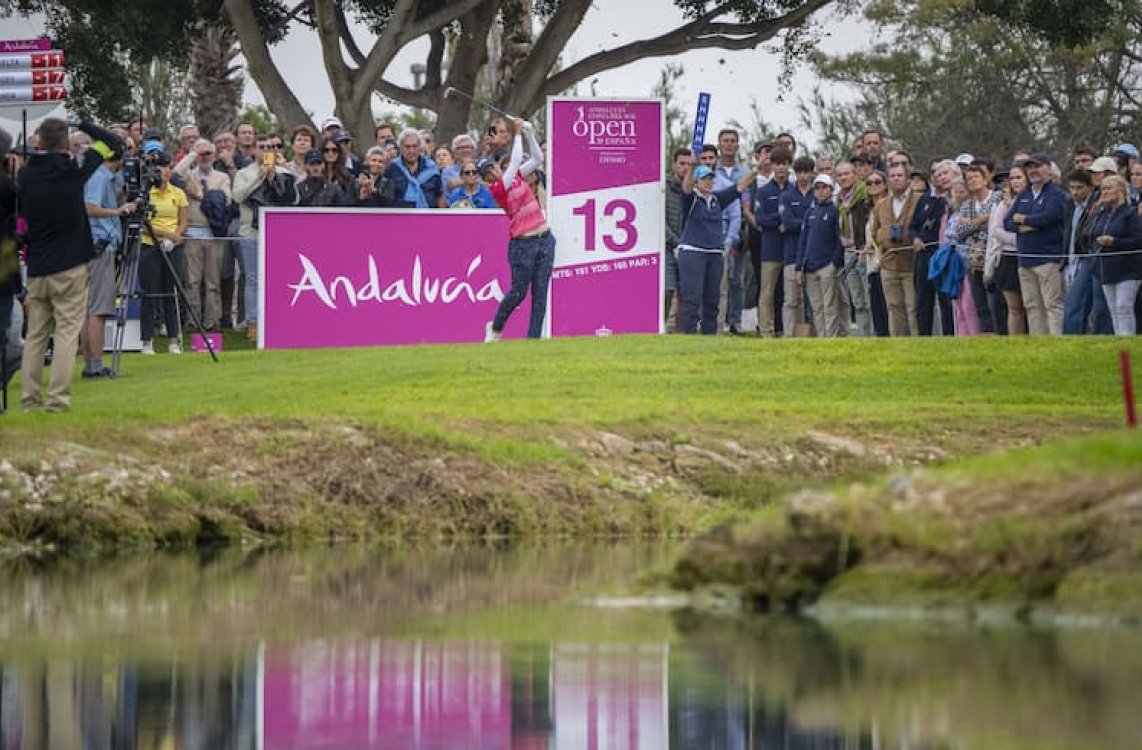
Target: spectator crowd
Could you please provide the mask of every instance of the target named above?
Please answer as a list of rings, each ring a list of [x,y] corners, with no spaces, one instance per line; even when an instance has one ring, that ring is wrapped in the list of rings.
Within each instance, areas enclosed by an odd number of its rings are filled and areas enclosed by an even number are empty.
[[[668,331],[793,336],[1136,334],[1142,311],[1142,159],[1136,146],[1124,142],[1104,153],[1081,146],[1059,163],[1045,153],[1021,151],[1003,165],[966,153],[918,166],[906,150],[891,148],[878,130],[865,131],[843,158],[805,156],[791,132],[754,145],[750,159],[742,158],[739,131],[727,127],[695,154],[685,148],[673,152],[666,181],[665,314]],[[554,245],[542,211],[546,205],[543,148],[527,124],[494,118],[479,137],[463,132],[438,145],[432,131],[377,125],[368,143],[358,143],[336,117],[327,117],[318,131],[302,124],[285,133],[258,133],[249,121],[205,138],[193,123],[167,135],[139,121],[99,129],[76,128],[49,136],[63,141],[53,156],[72,160],[74,169],[54,161],[53,169],[84,177],[83,199],[93,251],[87,261],[85,318],[78,322],[86,378],[114,376],[102,361],[104,325],[120,305],[125,221],[138,208],[125,186],[123,165],[139,159],[151,177],[149,225],[142,234],[138,266],[143,354],[155,354],[155,335],[167,337],[166,352],[179,353],[187,317],[209,330],[244,329],[248,338],[257,339],[258,217],[265,206],[505,209],[512,218],[511,253],[528,259],[513,264],[512,310],[529,288],[545,297]],[[40,132],[14,149],[9,134],[0,133],[0,209],[4,239],[16,240],[16,199],[26,167],[37,164]],[[13,302],[23,286],[21,274],[0,264],[0,331],[8,331],[8,347],[0,352],[6,377],[12,373]],[[487,341],[497,340],[507,313],[502,311],[486,330]],[[533,308],[529,330],[536,336],[547,309]],[[99,163],[84,164],[94,145],[100,145]],[[90,135],[103,132],[114,148]],[[185,288],[185,308],[174,293]]]
[[[17,194],[21,194],[23,177],[50,165],[53,170],[43,189],[47,193],[78,181],[88,228],[70,227],[69,241],[80,246],[60,261],[78,280],[83,265],[82,300],[71,294],[66,310],[49,299],[41,344],[46,346],[49,333],[74,323],[84,361],[83,378],[109,378],[116,374],[103,363],[105,323],[128,296],[139,296],[142,354],[155,355],[154,337],[167,338],[166,352],[180,355],[187,321],[197,321],[207,330],[237,329],[256,341],[258,328],[258,216],[263,207],[313,207],[427,209],[503,209],[513,221],[508,243],[513,275],[507,301],[486,328],[486,340],[497,340],[508,315],[532,291],[530,334],[537,337],[546,313],[546,292],[555,248],[541,208],[546,206],[544,153],[529,123],[493,118],[480,138],[464,132],[437,146],[433,132],[378,124],[369,143],[359,148],[336,116],[329,116],[317,131],[303,123],[287,132],[257,132],[249,121],[206,138],[190,123],[167,135],[141,121],[114,124],[106,130],[82,126],[68,129],[62,120],[47,121],[15,149],[10,136],[0,131],[0,226],[9,248],[24,242],[23,261],[33,257],[36,248],[17,233]],[[35,259],[18,269],[12,258],[0,265],[0,340],[4,377],[19,369],[18,343],[23,338],[19,300],[30,287]],[[124,295],[124,252],[131,218],[144,201],[150,208],[140,238],[135,290]],[[66,409],[65,372],[57,369],[47,404]],[[143,201],[131,193],[131,180],[142,174],[149,189]],[[37,220],[37,228],[60,223],[47,212]],[[24,407],[40,405],[38,389]]]
[[[665,314],[668,331],[799,336],[1136,334],[1142,314],[1142,160],[1136,146],[1123,142],[1105,153],[1081,146],[1060,163],[1042,152],[1019,151],[1004,165],[965,152],[918,166],[906,150],[890,148],[879,130],[863,132],[843,158],[799,156],[796,138],[788,132],[754,145],[749,173],[740,154],[739,131],[727,127],[695,154],[687,147],[674,151],[667,181]]]

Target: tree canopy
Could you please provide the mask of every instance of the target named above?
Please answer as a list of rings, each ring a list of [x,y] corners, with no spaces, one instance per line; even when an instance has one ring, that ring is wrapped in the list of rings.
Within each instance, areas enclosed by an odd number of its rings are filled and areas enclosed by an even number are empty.
[[[123,3],[112,0],[17,0],[17,11],[46,13],[51,34],[68,50],[77,102],[98,114],[121,113],[122,103],[131,101],[127,60],[182,59],[201,23],[224,20],[237,35],[249,75],[258,86],[271,110],[285,126],[309,121],[309,116],[269,53],[273,45],[293,33],[315,33],[321,44],[323,65],[337,103],[335,112],[354,131],[372,129],[372,97],[377,94],[405,105],[436,112],[441,132],[460,132],[469,122],[471,103],[460,97],[444,97],[448,87],[475,92],[481,70],[489,61],[489,47],[498,44],[502,63],[496,71],[493,92],[503,109],[527,115],[540,109],[548,95],[558,94],[595,75],[645,58],[675,55],[696,48],[750,49],[784,35],[789,49],[804,50],[803,30],[814,12],[831,5],[852,5],[851,0],[658,0],[662,11],[676,13],[678,22],[666,32],[606,48],[563,66],[559,57],[589,11],[593,0],[264,0],[191,0],[185,3],[151,0]],[[430,40],[424,59],[424,85],[416,89],[398,84],[388,70],[396,55],[415,40]]]
[[[1062,155],[1080,144],[1101,148],[1117,140],[1142,136],[1138,112],[1142,70],[1135,50],[1142,36],[1142,25],[1134,1],[1077,3],[1064,0],[1031,4],[1015,0],[877,0],[866,7],[864,17],[880,29],[882,40],[851,54],[833,57],[816,54],[812,63],[820,78],[849,85],[858,93],[855,102],[827,101],[820,93],[803,107],[806,121],[825,136],[834,154],[845,155],[854,135],[876,125],[921,160],[967,151],[1003,161],[1020,148],[1037,148]]]

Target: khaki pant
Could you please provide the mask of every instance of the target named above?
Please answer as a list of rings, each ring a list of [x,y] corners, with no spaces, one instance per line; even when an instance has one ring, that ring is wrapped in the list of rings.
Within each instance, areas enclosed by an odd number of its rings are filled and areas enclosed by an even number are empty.
[[[1063,330],[1064,300],[1062,274],[1058,263],[1051,262],[1031,267],[1020,267],[1018,271],[1022,295],[1027,316],[1028,330],[1031,335],[1061,335]]]
[[[762,261],[760,265],[759,296],[758,310],[759,330],[761,336],[771,338],[775,336],[775,302],[777,281],[782,268],[782,262]],[[785,330],[791,333],[791,329],[787,328]]]
[[[22,409],[36,409],[42,405],[42,374],[48,338],[54,335],[54,350],[49,382],[47,407],[52,410],[64,410],[70,407],[70,388],[81,329],[86,318],[88,270],[87,263],[46,277],[29,277],[27,299],[28,331],[22,362]]]
[[[838,289],[837,280],[837,270],[834,265],[830,264],[814,272],[804,274],[805,285],[814,317],[814,324],[819,337],[837,337],[839,329],[837,314],[838,307],[837,302]]]
[[[881,268],[881,280],[888,312],[889,334],[894,337],[906,335],[905,322],[912,336],[918,335],[918,325],[914,273],[910,271],[896,271]]]
[[[784,268],[783,287],[783,336],[788,337],[795,337],[798,326],[805,324],[805,318],[803,300],[804,292],[800,284],[796,280],[796,264],[786,264]]]
[[[190,308],[205,328],[215,327],[221,319],[221,296],[220,292],[223,246],[222,241],[214,239],[209,240],[188,238],[184,245],[187,268],[187,295]]]

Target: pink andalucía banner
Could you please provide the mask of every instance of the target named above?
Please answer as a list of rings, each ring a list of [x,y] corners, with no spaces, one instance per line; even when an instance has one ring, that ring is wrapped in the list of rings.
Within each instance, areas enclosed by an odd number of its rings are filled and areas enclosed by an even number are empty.
[[[602,335],[629,333],[656,333],[662,331],[663,245],[664,226],[663,113],[661,100],[616,100],[553,98],[548,101],[550,164],[549,221],[557,241],[551,288],[550,328],[552,336]]]
[[[266,348],[297,348],[476,342],[483,340],[485,323],[491,320],[511,281],[507,257],[508,219],[500,211],[413,211],[342,209],[265,210],[262,217],[259,344]],[[526,336],[527,315],[514,315],[503,333],[507,339]]]

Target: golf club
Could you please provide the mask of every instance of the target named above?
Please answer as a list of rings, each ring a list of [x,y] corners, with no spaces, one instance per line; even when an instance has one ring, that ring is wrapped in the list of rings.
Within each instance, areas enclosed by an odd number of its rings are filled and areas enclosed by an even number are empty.
[[[452,93],[468,99],[473,103],[501,116],[506,117],[510,121],[514,120],[515,116],[510,114],[475,96],[451,86],[445,88],[443,96],[447,99]]]

